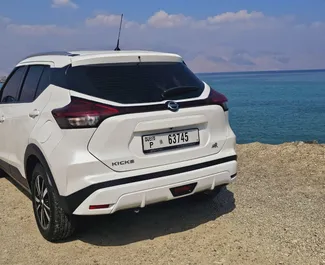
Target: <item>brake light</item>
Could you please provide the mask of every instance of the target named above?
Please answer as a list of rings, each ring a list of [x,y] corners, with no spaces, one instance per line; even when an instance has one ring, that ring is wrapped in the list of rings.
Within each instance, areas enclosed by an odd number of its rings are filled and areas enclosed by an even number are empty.
[[[228,107],[227,104],[228,100],[225,95],[221,94],[221,93],[216,91],[211,88],[211,89],[208,99],[207,97],[208,104],[214,104],[221,105],[223,107],[224,111],[228,111]]]
[[[109,208],[110,205],[108,204],[104,204],[106,205],[90,205],[89,208],[91,210],[95,210]]]
[[[72,97],[70,103],[65,107],[53,110],[52,113],[60,128],[64,129],[81,128],[91,128],[98,127],[101,122],[108,117],[116,115],[119,113],[118,109],[111,106],[98,103],[82,99]]]
[[[144,106],[124,107],[117,107],[90,101],[85,99],[71,97],[71,102],[66,106],[52,111],[53,116],[61,129],[93,128],[97,128],[104,119],[121,114],[138,113],[152,111],[162,111],[167,110],[166,104],[161,104]],[[180,108],[186,108],[207,105],[220,105],[224,111],[228,111],[227,102],[227,98],[222,94],[216,91],[211,88],[208,98],[201,100],[187,101],[179,103]]]

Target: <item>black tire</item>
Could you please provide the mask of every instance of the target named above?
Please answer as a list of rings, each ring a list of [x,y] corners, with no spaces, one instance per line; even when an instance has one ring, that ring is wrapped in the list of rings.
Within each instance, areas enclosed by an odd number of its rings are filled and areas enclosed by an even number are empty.
[[[46,171],[42,165],[38,163],[35,167],[32,174],[31,188],[34,213],[38,228],[43,237],[47,240],[51,242],[62,240],[67,238],[73,234],[75,230],[75,220],[74,216],[66,214],[63,209],[59,205],[57,196],[53,188],[49,183],[48,179],[48,175]]]

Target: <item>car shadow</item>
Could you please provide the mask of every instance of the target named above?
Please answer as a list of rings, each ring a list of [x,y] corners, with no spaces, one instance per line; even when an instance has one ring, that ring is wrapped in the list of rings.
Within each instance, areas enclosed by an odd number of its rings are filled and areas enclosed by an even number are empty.
[[[15,180],[5,173],[3,171],[0,175],[2,176],[0,178],[5,178],[7,180],[14,186],[30,200],[31,200],[31,194],[25,189]]]
[[[75,236],[67,241],[79,240],[97,246],[120,246],[145,240],[151,240],[158,237],[190,230],[205,223],[215,220],[221,216],[231,212],[236,208],[235,203],[234,194],[225,187],[223,187],[221,192],[217,196],[206,195],[198,197],[192,196],[177,200],[149,206],[143,209],[138,214],[134,211],[122,211],[111,215],[87,217],[79,217],[78,220],[79,229]]]

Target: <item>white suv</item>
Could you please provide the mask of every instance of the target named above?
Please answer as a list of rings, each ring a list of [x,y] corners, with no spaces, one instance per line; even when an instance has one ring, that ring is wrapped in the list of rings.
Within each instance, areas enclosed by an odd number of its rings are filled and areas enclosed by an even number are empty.
[[[78,51],[74,52],[56,52],[31,56],[20,62],[9,76],[0,93],[0,166],[9,175],[30,192],[38,228],[45,239],[55,241],[66,238],[74,232],[76,215],[95,215],[110,214],[123,209],[143,207],[150,204],[174,199],[217,188],[235,181],[237,170],[237,158],[235,150],[236,138],[228,122],[228,110],[225,97],[211,88],[190,71],[181,57],[175,54],[141,51]]]

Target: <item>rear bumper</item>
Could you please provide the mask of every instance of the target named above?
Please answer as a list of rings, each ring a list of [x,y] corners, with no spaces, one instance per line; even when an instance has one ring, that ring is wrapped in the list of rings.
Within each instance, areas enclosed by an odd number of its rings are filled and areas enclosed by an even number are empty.
[[[130,208],[145,207],[146,205],[170,200],[187,196],[206,190],[212,190],[218,186],[228,184],[235,180],[237,171],[237,155],[226,157],[198,164],[147,174],[93,184],[68,196],[60,196],[61,204],[67,213],[72,213],[76,215],[92,215],[111,214],[117,211]],[[194,190],[190,193],[176,198],[169,189],[181,186],[196,183]],[[88,209],[90,205],[109,205],[108,208],[92,210]]]

